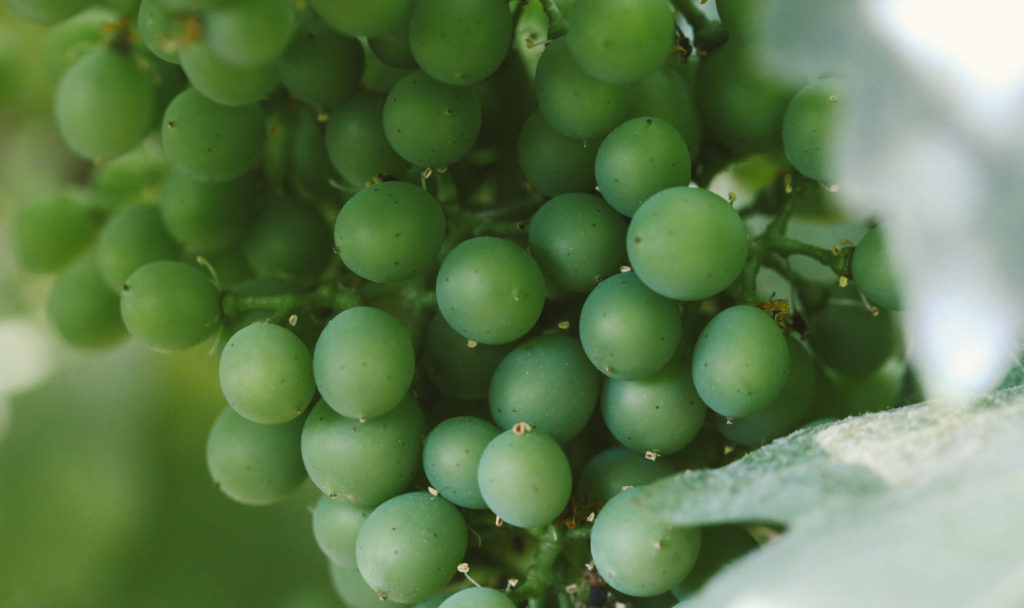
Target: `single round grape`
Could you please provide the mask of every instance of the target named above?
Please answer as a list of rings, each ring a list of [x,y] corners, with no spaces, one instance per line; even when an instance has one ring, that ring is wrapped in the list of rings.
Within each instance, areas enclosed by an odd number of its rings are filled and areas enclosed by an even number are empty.
[[[728,202],[708,190],[680,186],[661,191],[647,199],[636,212],[627,232],[626,243],[630,263],[639,279],[652,290],[668,298],[683,300],[698,300],[712,296],[728,287],[739,275],[747,258],[748,248],[746,228],[739,214]]]
[[[534,187],[542,193],[551,196],[572,192],[590,192],[595,188],[594,163],[598,148],[597,142],[572,139],[561,134],[547,123],[540,111],[535,111],[523,125],[518,138],[518,160],[523,173]]]
[[[373,36],[382,34],[398,26],[411,0],[376,0],[371,3],[364,0],[309,0],[309,4],[318,15],[332,27],[344,34],[351,36]]]
[[[808,177],[819,180],[835,180],[833,148],[847,97],[847,87],[845,81],[839,78],[827,78],[810,83],[799,90],[791,99],[784,113],[782,125],[782,142],[787,157],[798,171]]]
[[[567,457],[556,441],[545,432],[522,425],[500,434],[489,443],[481,456],[478,472],[480,491],[487,506],[506,523],[523,528],[540,527],[551,523],[560,515],[568,502],[572,487],[572,475]]]
[[[473,509],[483,509],[487,508],[480,491],[478,479],[478,469],[481,456],[488,443],[501,432],[495,425],[482,419],[470,416],[458,416],[441,421],[426,437],[423,449],[423,468],[429,482],[444,498],[461,507]]]
[[[623,272],[602,281],[587,297],[582,308],[579,325],[580,339],[586,354],[596,368],[610,378],[635,379],[653,375],[667,363],[676,351],[682,336],[682,321],[676,304],[649,289],[639,280],[634,272]]]
[[[627,262],[625,242],[627,226],[625,220],[598,196],[580,193],[567,193],[552,198],[541,206],[530,221],[528,234],[531,253],[546,276],[561,288],[576,292],[589,292],[603,279],[616,273]]]
[[[496,589],[481,587],[471,587],[457,592],[444,601],[439,608],[515,608],[516,604],[511,600],[507,594]]]
[[[126,279],[121,295],[120,308],[125,325],[131,334],[153,348],[161,350],[180,350],[197,345],[213,335],[219,327],[221,314],[220,293],[207,272],[180,262],[172,261],[154,261],[142,266]]]
[[[665,0],[579,0],[573,8],[571,25],[567,37],[569,47],[582,68],[595,77],[612,83],[628,83],[643,77],[663,63],[671,50],[675,31],[673,7]]]
[[[86,255],[70,262],[57,276],[48,299],[47,312],[50,319],[63,339],[74,346],[85,347],[105,347],[120,341],[127,333],[120,315],[118,296],[103,280],[94,256]]]
[[[14,228],[14,249],[21,267],[34,272],[47,273],[56,272],[77,256],[96,236],[91,214],[82,197],[70,192],[61,192],[38,198],[18,208]]]
[[[362,77],[365,65],[364,51],[358,40],[340,34],[319,20],[310,19],[297,30],[290,44],[279,61],[281,81],[294,97],[315,107],[321,108],[339,104],[356,90]]]
[[[158,206],[163,224],[174,239],[186,249],[192,251],[216,251],[224,248],[238,240],[252,215],[255,200],[258,196],[252,175],[245,175],[232,181],[213,183],[198,181],[179,171],[173,169],[165,179],[160,191]]]
[[[383,416],[363,422],[339,415],[325,401],[320,401],[309,414],[302,433],[302,458],[310,478],[321,491],[333,498],[349,500],[361,506],[373,507],[397,494],[411,482],[420,468],[424,422],[422,411],[414,398],[409,394],[399,405]]]
[[[266,505],[282,500],[299,487],[307,478],[300,455],[300,438],[303,426],[302,420],[295,420],[283,424],[267,425],[247,420],[229,407],[221,413],[210,432],[206,449],[206,455],[209,472],[217,487],[233,500],[249,505]]]
[[[340,414],[354,419],[375,418],[387,414],[402,401],[411,385],[415,365],[413,345],[408,332],[394,317],[383,311],[366,305],[345,310],[334,317],[323,330],[314,350],[313,371],[317,386],[323,399]]]
[[[256,103],[270,94],[281,81],[276,64],[272,63],[253,66],[240,66],[226,61],[212,51],[208,44],[200,40],[183,46],[179,52],[179,61],[191,85],[211,101],[228,106],[244,106]]]
[[[153,261],[178,259],[180,252],[180,248],[162,222],[158,207],[151,205],[134,205],[120,210],[108,219],[99,236],[96,247],[96,255],[100,270],[109,287],[115,290],[120,290],[129,276],[142,265]]]
[[[239,176],[261,161],[265,136],[264,114],[256,104],[230,107],[209,100],[194,88],[188,88],[176,96],[168,105],[164,114],[162,134],[166,155],[176,167],[196,179],[213,182],[229,180]]]
[[[435,80],[455,85],[467,85],[479,82],[496,71],[508,52],[512,37],[513,21],[508,6],[499,2],[480,2],[476,0],[417,0],[412,11],[409,24],[409,42],[412,53],[418,65]]]
[[[631,100],[627,113],[627,117],[653,116],[669,122],[683,136],[692,160],[701,149],[703,130],[700,120],[691,83],[682,69],[669,65],[660,67],[643,78],[630,84]]]
[[[759,411],[740,417],[728,419],[719,418],[716,425],[720,433],[730,441],[743,445],[756,446],[782,436],[796,429],[810,410],[815,393],[817,380],[817,370],[809,352],[791,336],[787,334],[786,339],[789,355],[789,370],[785,384],[769,405]]]
[[[449,326],[439,311],[433,316],[425,331],[418,360],[423,366],[433,385],[444,395],[462,399],[482,399],[487,397],[493,372],[505,356],[512,348],[512,344],[492,345],[472,343]]]
[[[382,600],[374,589],[369,586],[356,568],[346,568],[330,562],[330,572],[331,584],[346,608],[397,608],[407,606],[405,604],[389,600]]]
[[[590,543],[594,566],[610,587],[624,594],[640,597],[655,596],[670,590],[684,579],[695,564],[701,545],[700,528],[674,526],[659,521],[653,514],[633,502],[642,488],[638,487],[623,491],[610,499],[599,512],[593,526]]]
[[[794,92],[793,87],[760,64],[753,49],[733,40],[721,46],[701,59],[694,88],[698,109],[706,134],[739,155],[776,150],[782,146],[782,120],[787,106]]]
[[[322,495],[313,510],[312,516],[314,537],[320,548],[333,564],[343,567],[353,569],[357,568],[356,559],[356,541],[359,530],[373,509],[342,499]]]
[[[349,184],[362,188],[372,184],[377,177],[393,177],[403,175],[410,164],[397,154],[388,142],[383,129],[382,116],[385,97],[363,91],[354,95],[331,114],[326,127],[325,144],[332,165]]]
[[[267,64],[276,60],[284,51],[292,34],[295,8],[290,0],[248,0],[244,2],[230,2],[211,7],[204,11],[203,34],[212,51],[228,62],[239,66],[252,67]]]
[[[601,377],[587,359],[578,340],[567,335],[549,334],[533,338],[518,345],[499,364],[492,377],[489,395],[490,411],[495,422],[503,429],[509,429],[519,422],[525,422],[545,432],[560,443],[565,443],[581,432],[597,406]]]
[[[331,227],[315,207],[298,202],[279,201],[270,205],[258,216],[243,238],[246,259],[257,275],[284,278],[293,278],[300,281],[312,281],[318,279],[328,265],[333,254]]]
[[[858,302],[833,302],[812,316],[809,323],[808,340],[812,349],[824,363],[844,374],[854,376],[864,376],[879,368],[893,353],[897,347],[898,331],[891,312],[881,308],[877,316]]]
[[[138,12],[138,30],[144,44],[157,57],[167,62],[174,63],[180,63],[179,52],[187,37],[188,22],[191,17],[189,13],[172,10],[163,5],[159,0],[140,0]]]
[[[620,123],[629,104],[630,93],[628,87],[599,80],[582,69],[574,58],[566,41],[560,38],[548,43],[537,65],[535,84],[536,96],[540,111],[550,126],[564,136],[580,140],[602,136]]]
[[[891,257],[886,244],[885,231],[880,227],[876,227],[863,236],[857,244],[852,257],[851,272],[856,285],[870,302],[890,310],[900,310],[902,306],[901,290],[893,268]]]
[[[133,57],[108,48],[102,48],[81,56],[63,74],[54,93],[55,114],[58,130],[70,149],[77,155],[97,161],[113,158],[128,151],[140,143],[151,128],[157,98],[151,80],[139,69]]]
[[[368,38],[367,42],[372,54],[384,64],[390,67],[405,69],[414,69],[418,67],[412,52],[409,39],[409,28],[411,11],[407,11],[397,26],[382,33]]]
[[[467,527],[458,509],[445,499],[425,492],[410,492],[390,499],[374,509],[361,528],[357,539],[356,554],[359,571],[370,586],[382,597],[405,603],[423,601],[440,592],[455,574],[457,565],[462,561],[467,547]]]
[[[700,531],[701,543],[696,562],[691,570],[682,581],[672,589],[673,595],[680,601],[685,600],[695,595],[707,581],[726,565],[758,547],[757,543],[748,531],[739,526],[733,525],[704,526]]]
[[[450,252],[440,267],[436,282],[436,293],[439,310],[451,327],[465,337],[484,344],[501,344],[510,342],[526,334],[539,319],[546,296],[543,274],[537,264],[529,254],[512,241],[495,237],[475,237],[459,244]]]
[[[445,234],[445,216],[436,198],[424,189],[404,182],[392,181],[373,185],[359,192],[345,203],[337,217],[334,229],[334,242],[341,258],[347,267],[361,277],[380,283],[391,283],[417,276],[435,266]]]
[[[680,352],[662,369],[652,376],[633,380],[608,379],[604,385],[601,397],[601,412],[608,429],[620,443],[640,453],[653,452],[662,455],[670,455],[682,449],[697,435],[706,416],[707,408],[694,387],[689,356]]]
[[[595,172],[598,188],[605,200],[621,214],[632,217],[643,202],[656,193],[674,186],[687,186],[690,182],[691,159],[686,143],[677,130],[666,121],[652,117],[637,117],[624,122],[611,131],[600,144],[595,161]]]
[[[309,404],[316,390],[312,369],[312,356],[303,342],[291,331],[281,326],[265,323],[255,323],[244,328],[232,336],[224,347],[219,364],[219,378],[222,391],[229,404],[242,416],[255,422],[273,424],[285,422],[298,416]]]
[[[385,135],[390,145],[402,158],[415,165],[423,167],[444,167],[463,158],[477,139],[482,124],[480,102],[472,89],[441,83],[420,71],[405,76],[394,85],[388,94],[383,109],[382,118]]]
[[[766,312],[749,305],[736,305],[717,314],[701,332],[693,350],[693,381],[700,398],[713,410],[724,417],[736,417],[752,414],[768,406],[785,385],[789,370],[789,350],[781,330]]]
[[[597,503],[603,504],[627,487],[646,485],[674,473],[675,469],[665,459],[652,460],[624,446],[618,445],[602,451],[589,460],[581,471],[576,490],[578,498],[588,504]]]

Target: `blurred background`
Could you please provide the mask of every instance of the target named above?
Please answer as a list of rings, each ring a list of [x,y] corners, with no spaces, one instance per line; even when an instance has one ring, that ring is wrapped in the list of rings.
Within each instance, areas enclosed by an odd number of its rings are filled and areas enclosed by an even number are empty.
[[[81,351],[62,343],[45,319],[45,300],[53,277],[20,271],[12,255],[10,229],[17,204],[81,175],[84,167],[67,153],[52,124],[50,101],[59,63],[48,44],[47,29],[17,21],[0,1],[0,608],[77,608],[143,606],[326,608],[340,606],[328,580],[326,561],[313,540],[309,508],[320,494],[310,484],[289,501],[270,507],[246,507],[230,501],[214,487],[205,467],[205,440],[215,418],[226,405],[217,387],[215,358],[201,347],[185,353],[159,354],[129,340],[112,350]]]

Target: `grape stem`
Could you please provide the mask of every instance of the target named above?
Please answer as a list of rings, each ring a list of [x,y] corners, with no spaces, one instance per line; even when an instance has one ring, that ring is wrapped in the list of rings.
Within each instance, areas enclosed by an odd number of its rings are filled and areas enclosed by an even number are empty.
[[[509,596],[517,605],[525,599],[529,608],[544,608],[547,593],[555,583],[555,563],[566,543],[570,540],[589,538],[591,530],[590,526],[570,529],[552,524],[544,528],[530,531],[539,541],[532,566],[525,582],[511,590]]]
[[[551,40],[564,35],[567,31],[567,24],[555,0],[540,0],[543,9],[548,18],[548,39]]]
[[[681,13],[694,30],[694,37],[693,44],[699,55],[703,55],[724,43],[727,39],[727,34],[720,21],[711,19],[699,8],[694,4],[693,0],[672,0],[673,4]]]
[[[257,310],[273,311],[267,321],[274,322],[281,321],[291,315],[321,309],[327,309],[337,312],[360,305],[363,299],[362,295],[351,289],[325,284],[311,291],[302,293],[289,293],[266,295],[245,295],[227,291],[222,298],[222,310],[225,317],[229,319],[234,318],[243,312]]]

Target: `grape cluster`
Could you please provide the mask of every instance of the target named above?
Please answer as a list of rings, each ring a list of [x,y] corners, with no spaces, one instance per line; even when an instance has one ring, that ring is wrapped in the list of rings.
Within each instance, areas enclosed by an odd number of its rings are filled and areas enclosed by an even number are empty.
[[[212,345],[227,404],[208,435],[207,458],[212,479],[229,497],[246,504],[275,503],[309,479],[323,494],[313,510],[313,531],[346,605],[414,604],[444,608],[537,605],[554,598],[599,606],[609,592],[625,603],[652,597],[663,606],[694,593],[720,566],[757,545],[744,527],[680,528],[658,521],[635,501],[641,487],[681,470],[723,464],[808,422],[898,403],[904,388],[896,316],[901,300],[880,228],[851,227],[859,242],[820,247],[790,236],[791,221],[836,219],[830,144],[843,113],[844,80],[834,75],[810,81],[761,69],[752,32],[757,2],[718,0],[720,23],[686,0],[307,0],[110,0],[6,0],[24,18],[48,25],[67,62],[53,99],[56,125],[71,151],[92,163],[83,180],[24,204],[17,221],[15,247],[26,269],[57,273],[48,310],[60,334],[77,347],[107,347],[129,335],[160,351]],[[721,181],[751,175],[760,193],[744,207],[721,195]],[[448,585],[469,563],[484,586]],[[802,270],[791,257],[819,263],[818,273]]]

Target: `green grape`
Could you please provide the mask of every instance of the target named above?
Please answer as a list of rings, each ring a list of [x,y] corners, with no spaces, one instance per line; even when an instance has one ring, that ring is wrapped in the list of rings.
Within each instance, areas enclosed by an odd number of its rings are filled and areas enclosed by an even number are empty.
[[[314,538],[323,552],[336,566],[352,569],[356,569],[356,541],[359,530],[373,509],[346,500],[322,495],[318,501],[312,513]]]
[[[582,470],[577,484],[576,495],[587,504],[598,503],[603,504],[627,487],[646,485],[674,473],[675,469],[663,459],[651,460],[633,450],[621,445],[603,450],[588,461]]]
[[[626,243],[630,263],[640,280],[654,291],[668,298],[683,300],[699,300],[712,296],[728,287],[739,275],[746,261],[748,250],[746,227],[735,208],[719,196],[707,190],[682,186],[663,190],[647,199],[636,212],[627,232]]]
[[[477,139],[482,124],[480,102],[472,89],[438,82],[420,71],[405,76],[394,85],[388,94],[383,109],[382,118],[385,135],[392,148],[405,160],[415,165],[425,167],[437,167],[449,165],[463,158]]]
[[[809,418],[827,418],[839,419],[871,412],[884,411],[899,404],[905,383],[906,363],[901,358],[893,357],[875,370],[863,376],[851,376],[839,373],[834,369],[819,367],[816,385],[817,389],[813,400],[814,404]]]
[[[512,348],[512,344],[497,345],[473,344],[451,327],[439,312],[432,317],[425,330],[419,360],[433,385],[444,395],[462,399],[481,399],[487,396],[492,375],[499,363]]]
[[[279,62],[281,80],[292,96],[315,107],[321,108],[339,104],[356,90],[363,75],[365,64],[364,51],[358,40],[340,34],[319,20],[310,19],[300,27]]]
[[[62,21],[89,6],[90,2],[86,0],[6,0],[6,4],[19,19],[43,25],[50,25]]]
[[[603,279],[616,273],[626,262],[625,240],[627,227],[624,218],[613,210],[598,196],[580,193],[568,193],[554,197],[541,206],[530,221],[528,234],[531,253],[546,276],[561,288],[576,292],[589,292]]]
[[[299,198],[307,200],[319,200],[337,195],[333,182],[333,173],[324,143],[324,137],[322,125],[310,107],[300,102],[278,106],[267,118],[268,129],[262,173],[273,191],[289,191]]]
[[[367,584],[357,569],[353,568],[347,568],[331,563],[330,568],[330,576],[332,585],[346,608],[379,608],[400,607],[407,606],[405,604],[389,600],[382,600],[374,589]]]
[[[562,39],[556,39],[548,43],[537,65],[535,84],[537,101],[541,113],[553,129],[565,136],[575,139],[587,139],[604,135],[622,121],[629,104],[630,92],[628,87],[599,80],[582,69],[574,58],[567,42]]]
[[[682,601],[694,596],[714,574],[733,561],[757,548],[758,544],[750,534],[740,526],[730,525],[706,526],[700,530],[701,541],[696,563],[680,584],[673,587],[672,592],[676,599]]]
[[[844,374],[852,376],[864,376],[879,368],[897,349],[898,332],[892,313],[885,309],[880,309],[877,316],[858,302],[832,302],[811,317],[808,332],[808,340],[812,349],[825,364]]]
[[[455,85],[467,85],[479,82],[496,71],[508,53],[513,31],[513,20],[507,5],[501,2],[481,2],[477,0],[417,0],[412,10],[409,25],[409,44],[417,64],[431,77],[442,82]]]
[[[331,114],[326,127],[325,142],[328,155],[333,166],[348,183],[361,188],[371,184],[377,177],[400,176],[404,174],[409,165],[391,148],[383,129],[382,117],[385,98],[374,93],[362,92],[354,95]]]
[[[212,183],[198,181],[175,169],[168,174],[161,188],[158,207],[163,224],[176,241],[189,251],[218,251],[238,240],[253,212],[252,207],[257,195],[254,179],[249,174],[228,182]]]
[[[534,188],[544,194],[551,196],[572,192],[592,192],[595,186],[594,163],[598,148],[598,142],[573,139],[562,135],[547,123],[540,111],[536,111],[524,123],[518,137],[518,158],[521,169]]]
[[[406,69],[414,69],[418,67],[410,46],[409,35],[409,28],[411,11],[407,11],[395,28],[368,38],[367,42],[372,54],[384,64],[392,67]]]
[[[110,159],[128,151],[140,143],[150,130],[155,109],[156,97],[152,82],[139,68],[132,57],[108,48],[102,48],[79,57],[63,75],[54,94],[55,114],[58,130],[70,149],[77,155],[97,161]]]
[[[313,357],[313,369],[317,386],[323,399],[338,413],[353,419],[377,418],[388,413],[402,401],[411,385],[415,365],[413,345],[408,332],[396,319],[384,311],[366,306],[360,306],[342,311],[327,324],[316,344]]]
[[[229,339],[222,352],[219,364],[219,378],[222,391],[230,406],[243,417],[258,423],[275,424],[286,422],[298,416],[309,404],[316,390],[312,369],[312,356],[302,340],[291,331],[281,326],[265,323],[256,323],[241,329]]]
[[[309,0],[309,4],[318,15],[332,27],[344,34],[351,36],[373,36],[382,34],[398,26],[410,3],[410,0],[376,0],[371,3],[364,0]]]
[[[229,497],[237,502],[253,505],[266,505],[281,501],[298,488],[307,478],[300,455],[300,443],[303,421],[298,419],[282,424],[266,425],[247,420],[228,406],[220,415],[211,429],[206,448],[207,465],[211,476],[217,487]]]
[[[706,134],[737,154],[774,151],[782,146],[782,120],[787,106],[794,93],[792,86],[758,63],[755,49],[734,41],[725,44],[701,59],[697,72],[697,80],[694,88],[698,109]]]
[[[171,260],[179,258],[179,247],[162,222],[159,209],[153,205],[134,205],[120,210],[107,221],[99,235],[96,247],[96,255],[100,270],[109,287],[115,291],[121,289],[129,275],[146,263],[159,260]]]
[[[807,84],[793,96],[784,113],[782,125],[782,142],[787,157],[798,171],[808,177],[819,180],[835,180],[835,169],[832,155],[833,143],[838,132],[844,106],[842,102],[847,99],[847,87],[845,81],[839,78],[827,78]]]
[[[579,325],[580,339],[586,354],[595,367],[609,377],[630,380],[652,375],[668,363],[679,346],[682,335],[682,322],[676,304],[650,290],[639,280],[634,272],[622,272],[603,281],[589,294],[582,308]]]
[[[96,207],[108,212],[112,212],[126,206],[144,203],[155,203],[163,181],[170,165],[163,153],[162,147],[157,137],[148,137],[141,145],[118,157],[95,167],[90,176],[90,186],[93,194],[92,201]]]
[[[80,347],[105,347],[120,341],[127,333],[120,315],[118,296],[104,283],[93,255],[85,255],[69,263],[57,276],[49,296],[47,306],[48,316],[62,338],[70,344]]]
[[[758,34],[758,25],[762,17],[762,7],[769,4],[763,0],[716,0],[716,8],[722,23],[728,32],[730,39],[750,41]]]
[[[688,574],[696,562],[701,545],[700,528],[674,526],[662,522],[634,501],[642,488],[638,487],[623,491],[611,498],[599,512],[593,526],[590,543],[594,566],[610,587],[622,593],[639,597],[655,596],[670,590]]]
[[[47,273],[58,271],[78,255],[96,236],[93,219],[81,196],[71,192],[59,192],[32,201],[18,208],[14,228],[14,249],[21,267],[34,272]]]
[[[461,507],[473,509],[483,509],[487,508],[480,491],[478,479],[478,469],[481,456],[490,441],[502,431],[489,422],[472,416],[457,416],[440,422],[426,437],[423,449],[423,467],[429,483],[444,498]]]
[[[272,204],[259,215],[243,238],[246,258],[257,275],[296,279],[300,281],[313,281],[321,275],[329,263],[332,255],[332,242],[330,226],[316,208],[304,204],[279,201]]]
[[[129,333],[156,350],[179,350],[198,345],[216,332],[220,325],[220,293],[206,271],[175,261],[156,261],[145,264],[131,274],[125,281],[120,303],[121,315]]]
[[[404,603],[423,601],[440,592],[455,574],[456,566],[461,562],[467,547],[467,527],[458,509],[445,499],[425,492],[410,492],[390,499],[374,509],[360,530],[357,540],[356,554],[359,571],[370,586],[377,591],[379,596]]]
[[[810,355],[804,347],[788,334],[786,340],[789,353],[789,370],[786,381],[779,393],[765,408],[745,416],[729,419],[719,418],[716,425],[720,433],[730,441],[743,445],[756,446],[782,436],[796,429],[805,418],[811,407],[817,384],[817,371]]]
[[[552,437],[542,431],[530,428],[523,424],[501,433],[488,444],[480,459],[478,474],[479,487],[486,505],[506,523],[523,528],[534,528],[552,523],[562,512],[568,502],[572,487],[572,475],[568,460],[562,449]]]
[[[244,298],[250,296],[276,296],[298,294],[305,291],[302,285],[292,280],[269,277],[256,277],[246,276],[227,289],[226,298]],[[225,326],[220,336],[219,350],[222,350],[228,339],[242,329],[254,323],[265,323],[273,320],[277,311],[273,309],[247,308],[241,311],[232,310],[226,311]],[[296,325],[291,328],[311,351],[323,326],[313,319],[310,313],[296,314]],[[209,261],[217,271],[222,286],[224,286],[224,272],[215,259]],[[237,256],[237,248],[229,248],[223,253],[233,253]]]
[[[516,604],[512,601],[506,593],[495,589],[480,587],[472,587],[457,592],[444,601],[439,608],[515,608]]]
[[[611,131],[600,145],[595,161],[595,172],[598,188],[605,200],[621,214],[632,217],[643,202],[654,194],[671,187],[686,187],[690,181],[690,155],[685,141],[672,125],[665,121],[654,117],[639,117],[628,120]]]
[[[424,425],[423,414],[415,398],[408,394],[398,405],[385,415],[363,422],[340,415],[321,399],[307,418],[302,439],[302,456],[309,476],[321,491],[330,496],[351,501],[361,506],[372,507],[397,494],[412,481],[420,466]]]
[[[545,286],[541,270],[531,256],[512,241],[495,237],[475,237],[459,244],[450,252],[440,267],[436,282],[436,293],[439,309],[448,324],[460,334],[481,344],[504,344],[517,339],[530,331],[539,318],[545,301]]]
[[[86,9],[46,29],[43,43],[46,56],[46,63],[53,74],[61,74],[81,56],[104,47],[108,39],[107,32],[116,27],[120,17],[118,13],[103,7],[94,6]]]
[[[768,406],[785,385],[789,370],[789,350],[782,332],[767,313],[753,306],[737,305],[718,313],[701,332],[693,351],[693,381],[700,398],[715,412],[726,417],[739,417],[752,414]]]
[[[203,34],[212,51],[226,61],[239,66],[253,67],[274,62],[284,51],[292,34],[295,8],[290,0],[248,0],[244,2],[227,2],[206,9],[203,15]]]
[[[281,80],[276,63],[272,63],[254,66],[240,66],[226,61],[212,51],[207,42],[195,41],[182,47],[178,54],[181,66],[191,85],[211,101],[227,106],[245,106],[256,103],[268,96],[277,86]]]
[[[345,203],[337,217],[334,230],[334,243],[342,260],[348,268],[361,277],[380,283],[393,283],[417,276],[435,267],[445,233],[445,216],[438,201],[426,190],[404,182],[392,181],[373,185],[359,192]]]
[[[587,359],[578,340],[566,335],[550,334],[532,338],[515,347],[501,362],[493,374],[489,395],[490,411],[496,423],[503,429],[509,429],[519,422],[525,422],[543,431],[560,443],[565,443],[577,435],[587,423],[597,405],[601,377]]]
[[[870,302],[890,310],[900,310],[902,306],[901,290],[893,267],[890,253],[886,245],[885,231],[880,227],[876,227],[863,236],[857,245],[852,256],[851,271],[856,285]]]
[[[138,11],[138,30],[144,44],[157,57],[167,62],[174,63],[180,63],[179,53],[188,36],[187,32],[190,20],[197,19],[193,15],[169,9],[156,0],[141,0]]]
[[[571,25],[567,37],[573,56],[583,69],[595,77],[611,83],[629,83],[645,76],[663,63],[671,50],[675,33],[673,7],[665,0],[579,0],[573,8]]]
[[[230,180],[239,176],[261,161],[265,134],[264,116],[257,105],[230,107],[209,100],[194,88],[189,88],[177,95],[168,105],[164,114],[162,133],[165,151],[174,166],[196,179],[213,182]]]
[[[605,383],[601,397],[601,412],[607,427],[620,443],[638,452],[670,455],[682,449],[698,434],[708,409],[694,387],[689,355],[681,351],[664,368],[651,376],[634,380],[608,379]]]
[[[682,70],[669,66],[662,66],[638,81],[630,83],[631,99],[627,117],[653,116],[669,122],[683,137],[686,142],[691,158],[696,157],[701,148],[702,138],[702,129],[691,84]]]

